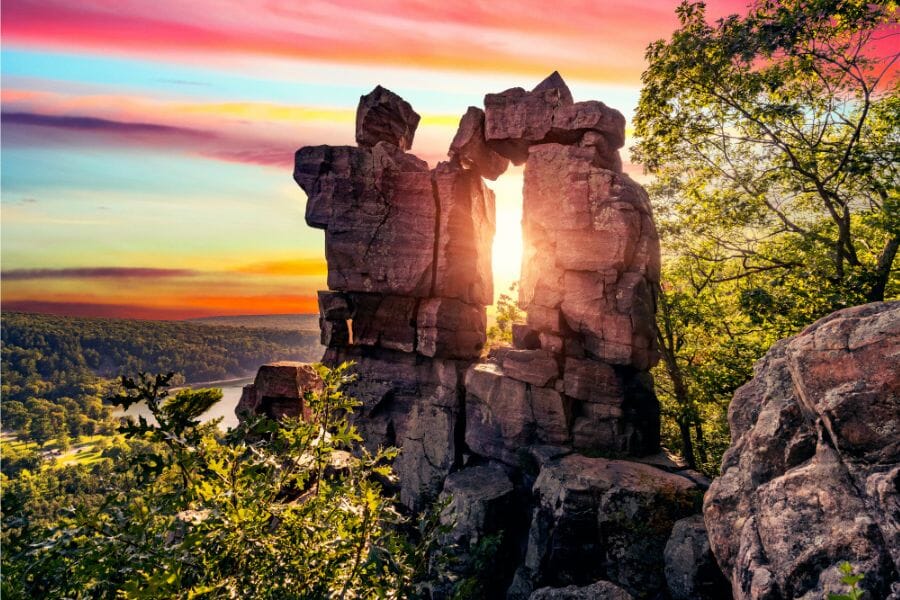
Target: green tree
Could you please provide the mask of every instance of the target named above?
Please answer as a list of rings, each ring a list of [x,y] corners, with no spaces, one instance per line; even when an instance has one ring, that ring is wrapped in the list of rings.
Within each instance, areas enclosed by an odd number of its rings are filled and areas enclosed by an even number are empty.
[[[333,370],[319,366],[324,388],[305,397],[313,415],[309,420],[283,419],[277,422],[262,418],[251,420],[222,437],[214,423],[200,424],[198,417],[222,396],[218,390],[183,391],[169,396],[170,375],[141,376],[136,380],[124,378],[115,402],[125,406],[144,401],[156,422],[140,419],[123,426],[122,432],[143,449],[126,453],[135,487],[114,489],[104,502],[78,506],[30,551],[19,594],[46,597],[70,597],[235,598],[409,598],[411,551],[398,529],[400,522],[391,499],[382,494],[382,483],[393,476],[386,462],[397,454],[394,449],[369,454],[346,416],[358,403],[341,390],[352,378],[347,363]]]
[[[503,293],[500,295],[496,304],[495,324],[490,327],[487,332],[488,346],[507,345],[512,342],[512,325],[523,321],[524,315],[517,302],[514,296],[519,283],[515,282],[509,286],[509,294]]]
[[[898,55],[890,26],[897,23],[897,2],[885,0],[764,0],[756,2],[746,16],[733,15],[708,25],[703,3],[683,2],[677,10],[681,25],[669,41],[658,40],[647,49],[648,64],[635,121],[638,143],[633,156],[655,175],[654,196],[676,215],[683,234],[678,252],[690,256],[711,272],[713,263],[731,262],[740,265],[731,278],[765,273],[771,285],[745,291],[745,310],[758,312],[762,318],[790,318],[795,327],[844,306],[877,300],[898,293],[893,264],[900,244],[900,197],[898,193],[898,149],[900,145],[900,109],[895,65]]]
[[[852,0],[760,0],[743,16],[733,15],[709,24],[703,3],[684,1],[676,11],[681,24],[670,39],[651,43],[635,125],[638,142],[633,155],[655,177],[650,187],[663,246],[664,267],[657,319],[662,360],[655,373],[664,412],[664,440],[698,467],[714,474],[727,440],[726,408],[733,391],[750,376],[752,363],[776,340],[841,307],[897,296],[900,289],[894,265],[900,239],[897,157],[900,146],[900,105],[895,64],[898,57],[890,26],[897,22],[896,2]]]

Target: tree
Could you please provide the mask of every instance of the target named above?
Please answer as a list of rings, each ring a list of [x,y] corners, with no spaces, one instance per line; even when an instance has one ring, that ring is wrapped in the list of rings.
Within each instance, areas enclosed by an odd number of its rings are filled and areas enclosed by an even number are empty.
[[[638,141],[633,155],[654,177],[651,187],[663,249],[664,262],[657,318],[661,359],[654,376],[665,416],[663,435],[667,444],[680,451],[690,463],[713,475],[727,442],[726,408],[733,391],[750,376],[752,363],[774,342],[838,308],[897,295],[900,290],[893,266],[900,236],[897,159],[900,142],[900,106],[890,25],[896,22],[896,3],[852,0],[761,0],[744,17],[734,15],[708,24],[703,3],[683,2],[676,11],[681,24],[670,40],[651,43],[635,125]]]
[[[488,346],[507,345],[512,343],[512,325],[523,321],[524,317],[523,313],[518,304],[511,294],[515,293],[518,286],[518,282],[513,282],[509,288],[509,294],[503,292],[499,297],[496,306],[495,324],[490,327],[487,332]]]
[[[635,125],[638,142],[633,156],[656,176],[651,191],[679,225],[678,237],[668,240],[668,250],[693,259],[697,269],[710,274],[716,265],[734,262],[733,279],[759,276],[742,289],[744,309],[761,320],[787,320],[786,327],[795,328],[841,307],[879,299],[898,293],[894,261],[900,244],[898,165],[900,142],[900,97],[896,73],[897,4],[892,0],[761,0],[743,17],[733,15],[708,25],[703,3],[683,2],[677,10],[681,25],[670,40],[651,43]]]

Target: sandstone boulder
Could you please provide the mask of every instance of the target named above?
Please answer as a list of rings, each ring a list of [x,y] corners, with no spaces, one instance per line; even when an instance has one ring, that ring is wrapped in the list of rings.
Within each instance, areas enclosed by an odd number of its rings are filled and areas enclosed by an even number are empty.
[[[776,343],[757,365],[754,379],[737,391],[728,411],[733,443],[723,458],[722,475],[714,481],[705,499],[704,513],[711,548],[731,584],[735,598],[762,599],[821,598],[828,592],[840,592],[838,565],[846,560],[866,576],[860,584],[871,598],[889,597],[892,584],[900,583],[900,387],[900,302],[870,304],[839,311],[813,324],[797,336]]]
[[[259,368],[253,384],[244,387],[241,398],[235,409],[237,415],[241,420],[252,414],[263,415],[273,419],[285,417],[298,418],[310,418],[309,408],[303,399],[306,392],[317,392],[322,390],[323,382],[313,367],[307,363],[288,361],[281,361],[263,365]]]
[[[517,323],[513,323],[511,328],[513,347],[517,349],[535,350],[541,348],[541,343],[540,332],[532,328],[525,324]]]
[[[458,160],[463,166],[474,170],[481,176],[487,179],[495,180],[507,170],[510,161],[487,146],[485,138],[484,126],[485,118],[484,111],[475,107],[470,107],[462,118],[450,147],[449,156]]]
[[[420,117],[409,104],[397,95],[379,85],[370,93],[360,98],[356,116],[356,142],[361,147],[373,147],[380,142],[389,143],[405,151],[411,148]]]
[[[516,164],[521,164],[528,157],[528,146],[551,142],[573,145],[578,144],[586,132],[596,132],[604,138],[604,144],[595,144],[593,154],[598,155],[601,150],[605,152],[604,157],[609,161],[613,153],[624,144],[624,132],[625,120],[621,113],[595,101],[574,103],[571,93],[559,74],[555,72],[529,92],[521,88],[513,88],[497,94],[485,95],[485,137],[490,147]]]

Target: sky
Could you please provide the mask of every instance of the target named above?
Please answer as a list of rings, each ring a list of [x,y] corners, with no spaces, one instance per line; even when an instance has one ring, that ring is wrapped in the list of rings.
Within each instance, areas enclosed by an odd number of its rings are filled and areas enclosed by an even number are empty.
[[[412,151],[433,166],[444,159],[460,117],[469,105],[482,106],[484,94],[518,86],[529,89],[554,70],[561,72],[577,100],[599,99],[631,118],[638,100],[646,45],[673,32],[677,0],[527,0],[523,1],[341,0],[3,0],[2,5],[0,204],[0,308],[85,316],[174,319],[216,315],[316,313],[316,289],[325,289],[324,234],[304,224],[305,195],[292,180],[293,152],[304,145],[354,145],[354,117],[359,97],[379,84],[401,95],[422,115]],[[497,193],[498,221],[495,255],[497,294],[517,277],[522,170],[513,169],[489,186]],[[709,0],[709,18],[743,11],[747,0]],[[627,172],[640,176],[625,154]]]

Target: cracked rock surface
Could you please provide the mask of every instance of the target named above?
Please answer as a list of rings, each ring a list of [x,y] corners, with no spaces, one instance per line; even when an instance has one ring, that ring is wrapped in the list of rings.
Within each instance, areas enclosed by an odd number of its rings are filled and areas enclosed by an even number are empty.
[[[900,360],[900,302],[870,304],[838,311],[806,328],[800,335],[776,343],[757,365],[754,378],[736,392],[728,413],[733,443],[723,458],[722,475],[714,481],[705,499],[704,514],[712,550],[731,583],[735,598],[775,600],[821,598],[828,592],[843,592],[837,565],[846,560],[866,576],[860,584],[870,598],[900,598]]]

